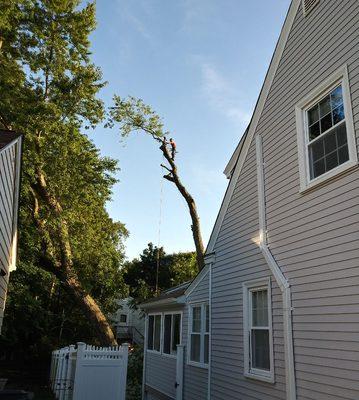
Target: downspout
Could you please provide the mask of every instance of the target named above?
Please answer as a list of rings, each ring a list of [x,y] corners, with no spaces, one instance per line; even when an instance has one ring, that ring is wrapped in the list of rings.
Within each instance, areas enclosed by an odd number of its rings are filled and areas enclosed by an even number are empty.
[[[257,171],[258,191],[259,223],[259,246],[264,257],[270,269],[273,274],[282,294],[283,312],[284,343],[286,380],[286,386],[287,400],[297,400],[296,389],[296,381],[294,359],[293,332],[292,319],[291,291],[290,285],[273,256],[268,246],[267,239],[266,213],[265,194],[264,167],[262,145],[262,139],[260,135],[256,135],[256,142]]]

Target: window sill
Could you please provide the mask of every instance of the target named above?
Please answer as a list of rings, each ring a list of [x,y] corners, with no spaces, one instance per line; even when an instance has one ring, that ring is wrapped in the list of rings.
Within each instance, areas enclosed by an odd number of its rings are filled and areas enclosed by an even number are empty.
[[[244,375],[247,378],[261,381],[269,383],[275,383],[274,374],[275,373],[271,373],[267,375],[263,375],[252,372],[245,372]]]
[[[315,188],[319,187],[331,182],[337,178],[354,169],[358,166],[357,161],[350,161],[350,160],[345,163],[330,171],[320,176],[309,182],[304,186],[300,188],[299,193],[304,194],[310,191]]]
[[[187,365],[200,368],[208,370],[208,364],[201,363],[199,362],[189,361],[188,360]]]

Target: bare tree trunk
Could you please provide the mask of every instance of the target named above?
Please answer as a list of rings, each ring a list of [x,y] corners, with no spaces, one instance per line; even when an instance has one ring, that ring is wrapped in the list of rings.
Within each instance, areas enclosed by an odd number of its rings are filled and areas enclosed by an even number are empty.
[[[96,302],[82,287],[77,275],[73,267],[72,253],[67,222],[63,217],[63,211],[60,203],[48,190],[44,174],[40,168],[37,169],[36,184],[32,188],[32,192],[35,200],[34,215],[38,228],[41,232],[43,240],[45,255],[41,263],[43,268],[55,274],[55,275],[64,286],[65,290],[73,297],[86,316],[91,322],[101,343],[106,346],[118,345],[110,325]],[[44,224],[39,215],[39,197],[44,202],[58,218],[59,225],[57,235],[60,246],[60,261],[57,260],[53,244]]]
[[[173,182],[185,200],[188,206],[192,223],[191,228],[196,250],[196,257],[199,270],[201,270],[204,266],[204,253],[205,251],[202,238],[200,226],[200,222],[199,217],[197,211],[196,204],[193,198],[182,183],[179,177],[177,167],[168,150],[165,141],[162,141],[160,148],[163,154],[170,166],[170,168],[164,165],[161,165],[170,173],[164,176],[164,178],[171,182]]]

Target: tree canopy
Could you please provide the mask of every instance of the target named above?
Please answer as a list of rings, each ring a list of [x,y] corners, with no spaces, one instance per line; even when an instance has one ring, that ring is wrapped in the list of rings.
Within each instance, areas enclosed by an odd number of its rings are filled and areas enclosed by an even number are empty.
[[[103,103],[98,97],[99,90],[105,85],[100,70],[91,61],[89,36],[96,25],[94,2],[83,6],[79,0],[6,0],[0,4],[0,34],[2,45],[0,53],[0,127],[24,133],[23,166],[19,227],[19,256],[18,271],[12,274],[8,307],[4,324],[5,339],[11,340],[18,305],[22,304],[24,313],[38,315],[38,322],[33,321],[34,331],[38,333],[49,324],[59,325],[54,320],[65,310],[67,321],[77,331],[70,313],[78,315],[78,325],[91,325],[92,339],[107,345],[115,342],[105,315],[113,310],[115,297],[127,294],[120,270],[124,259],[123,240],[127,236],[126,226],[109,218],[105,205],[110,199],[117,163],[111,159],[100,155],[99,151],[84,133],[84,128],[93,127],[104,120],[105,110]],[[53,316],[41,326],[42,316]],[[50,327],[47,335],[53,335]]]

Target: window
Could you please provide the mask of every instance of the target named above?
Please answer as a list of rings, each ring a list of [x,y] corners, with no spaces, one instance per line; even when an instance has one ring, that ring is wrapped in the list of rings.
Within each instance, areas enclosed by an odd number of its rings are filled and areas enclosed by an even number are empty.
[[[156,314],[158,315],[149,315],[148,320],[148,332],[147,349],[150,350],[160,352],[161,350],[161,330],[162,318],[161,314]]]
[[[163,349],[163,354],[177,354],[177,345],[180,344],[181,328],[181,314],[164,314],[164,326]]]
[[[189,340],[189,362],[195,363],[204,366],[208,364],[209,358],[209,308],[208,304],[201,304],[197,305],[190,306]]]
[[[301,190],[304,190],[324,181],[353,166],[357,163],[357,157],[348,81],[346,68],[339,71],[304,100],[297,107],[297,127]]]
[[[274,381],[273,351],[272,338],[271,313],[271,305],[270,280],[248,282],[243,285],[243,297],[244,339],[244,356],[245,361],[244,372],[245,376],[270,382]]]
[[[152,314],[148,316],[147,339],[147,350],[159,352],[160,354],[175,355],[177,351],[177,345],[181,343],[181,330],[182,312],[173,312],[171,313],[166,313]]]
[[[120,314],[120,323],[127,323],[127,314]]]

